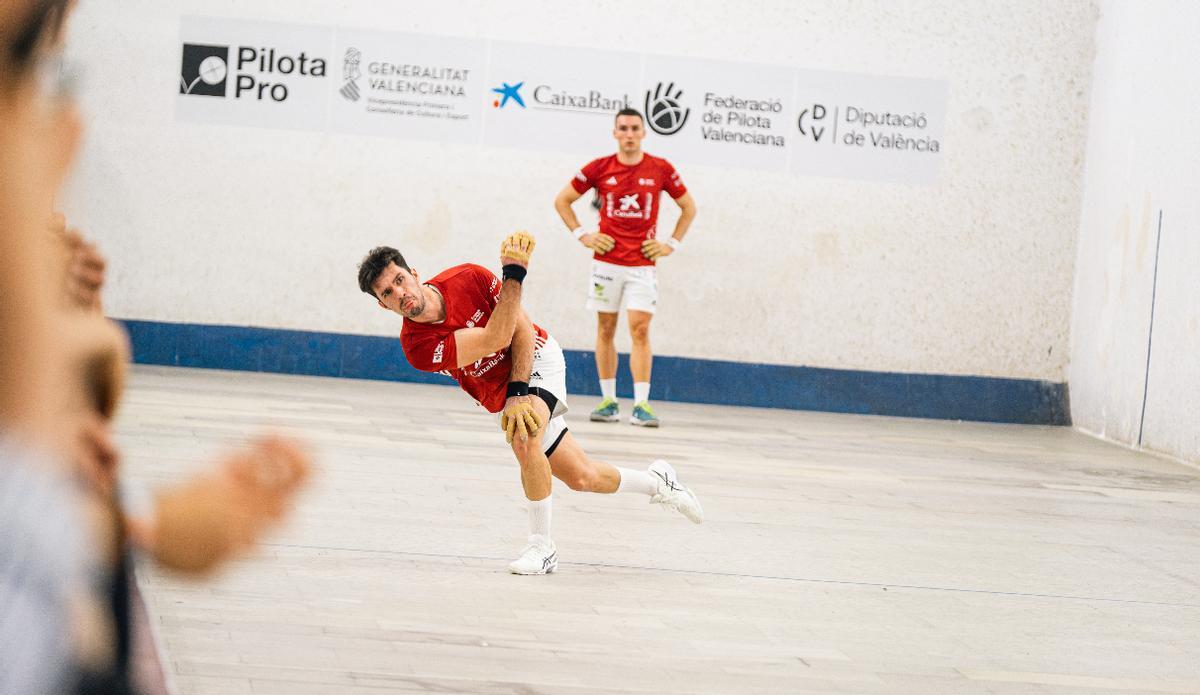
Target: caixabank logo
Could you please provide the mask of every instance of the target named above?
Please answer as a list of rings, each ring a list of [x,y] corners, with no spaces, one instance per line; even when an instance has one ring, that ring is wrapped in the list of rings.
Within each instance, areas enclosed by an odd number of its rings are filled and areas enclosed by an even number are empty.
[[[548,84],[537,84],[525,93],[521,91],[527,83],[523,80],[519,82],[501,82],[499,87],[492,88],[491,92],[498,96],[489,97],[492,108],[503,109],[507,106],[527,108],[526,98],[531,98],[530,107],[536,110],[591,114],[597,113],[609,115],[630,106],[629,94],[622,93],[618,96],[614,93],[606,94],[596,89],[573,87],[563,88]]]
[[[503,81],[500,87],[490,89],[499,96],[492,99],[492,106],[495,108],[503,108],[511,101],[522,109],[527,108],[520,91],[525,83],[522,81],[512,84]]]
[[[289,80],[301,78],[323,78],[327,72],[325,58],[312,58],[302,51],[295,55],[270,47],[257,47],[239,46],[236,50],[236,58],[231,70],[230,59],[230,47],[222,45],[183,43],[179,94],[264,101],[285,102],[290,95]],[[232,96],[228,84],[232,77]]]

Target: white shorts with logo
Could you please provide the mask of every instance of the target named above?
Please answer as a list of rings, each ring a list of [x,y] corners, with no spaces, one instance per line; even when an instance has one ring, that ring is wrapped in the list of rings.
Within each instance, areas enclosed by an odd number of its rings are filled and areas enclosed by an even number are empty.
[[[593,263],[587,309],[607,313],[617,313],[624,303],[625,309],[651,313],[655,312],[658,295],[656,267],[652,265],[642,266],[622,266],[593,259]]]
[[[543,451],[549,456],[567,430],[564,416],[568,409],[566,398],[566,371],[565,358],[560,345],[553,337],[548,335],[546,341],[540,346],[535,345],[529,385],[530,389],[537,388],[542,389],[557,400],[543,433],[542,442]]]

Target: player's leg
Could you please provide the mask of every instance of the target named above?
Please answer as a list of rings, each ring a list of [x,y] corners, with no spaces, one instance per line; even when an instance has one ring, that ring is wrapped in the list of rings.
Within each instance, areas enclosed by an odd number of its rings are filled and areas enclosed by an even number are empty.
[[[654,461],[646,471],[621,468],[589,457],[567,429],[563,416],[566,412],[566,364],[561,348],[552,336],[535,350],[530,388],[546,405],[552,417],[543,431],[542,445],[553,474],[574,490],[603,493],[622,492],[640,493],[651,497],[651,501],[679,511],[696,523],[703,521],[703,512],[695,495],[677,480],[674,470],[664,461]]]
[[[650,326],[657,304],[657,286],[656,271],[654,267],[631,269],[626,280],[627,315],[632,343],[630,366],[634,384],[634,408],[629,423],[640,426],[657,427],[661,423],[649,403],[650,384],[653,358],[650,340]]]
[[[551,473],[548,460],[543,450],[542,442],[547,428],[542,428],[525,440],[515,436],[511,446],[512,450],[520,465],[521,483],[527,499],[532,500],[546,499],[551,494]],[[542,422],[549,422],[550,412],[545,402],[538,398],[531,398],[532,404]]]
[[[552,491],[551,468],[543,446],[544,437],[548,435],[549,427],[543,427],[536,433],[523,440],[515,436],[511,448],[520,466],[520,476],[527,503],[530,529],[529,539],[519,558],[510,564],[510,571],[517,574],[546,574],[555,570],[557,563],[556,549],[551,537]],[[547,404],[540,398],[532,398],[533,406],[543,422],[550,422],[551,413]]]
[[[624,471],[608,463],[588,458],[570,431],[564,433],[549,457],[552,474],[573,490],[582,492],[613,493],[618,491]],[[643,471],[646,494],[654,494],[651,486],[653,482]]]
[[[590,420],[610,423],[619,419],[619,408],[616,396],[616,373],[618,361],[615,339],[618,322],[618,314],[621,303],[624,271],[622,267],[593,260],[592,278],[587,305],[589,309],[597,312],[597,333],[595,355],[598,376],[602,393],[602,401],[591,413]]]
[[[619,405],[616,395],[616,376],[618,357],[615,345],[615,338],[618,322],[618,313],[597,312],[597,333],[595,355],[598,375],[602,393],[602,402],[590,413],[590,420],[600,422],[616,422],[619,418]]]
[[[703,522],[703,510],[694,493],[680,482],[673,468],[663,460],[655,460],[646,471],[618,467],[589,457],[570,432],[564,432],[548,457],[553,475],[574,490],[584,492],[607,493],[624,492],[647,495],[652,503],[657,503],[680,512],[695,523]]]

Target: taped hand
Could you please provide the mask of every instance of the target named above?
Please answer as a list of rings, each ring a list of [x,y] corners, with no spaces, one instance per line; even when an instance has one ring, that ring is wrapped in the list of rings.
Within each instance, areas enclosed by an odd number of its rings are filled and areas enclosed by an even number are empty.
[[[501,244],[501,265],[516,264],[526,268],[536,244],[535,238],[529,232],[522,230],[509,235]]]
[[[509,398],[501,415],[501,427],[506,431],[506,440],[510,445],[513,441],[515,436],[519,435],[521,440],[526,440],[530,436],[536,434],[545,424],[537,412],[528,396]]]

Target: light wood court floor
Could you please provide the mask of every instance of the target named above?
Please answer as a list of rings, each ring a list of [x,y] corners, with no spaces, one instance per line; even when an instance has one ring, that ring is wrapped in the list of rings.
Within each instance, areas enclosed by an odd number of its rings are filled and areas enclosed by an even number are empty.
[[[305,436],[316,447],[321,471],[290,523],[257,554],[208,583],[190,584],[141,566],[140,579],[171,680],[182,694],[374,695],[420,692],[459,693],[1200,693],[1200,473],[1193,468],[1093,440],[1071,430],[660,403],[660,431],[585,421],[594,398],[573,397],[569,424],[586,449],[605,461],[642,467],[658,455],[670,460],[703,501],[709,521],[699,527],[634,495],[600,496],[555,489],[554,525],[561,563],[557,575],[512,577],[505,566],[520,550],[527,526],[516,466],[494,421],[453,387],[145,367],[136,369],[119,422],[128,482],[136,489],[178,479],[244,436],[274,427]]]

